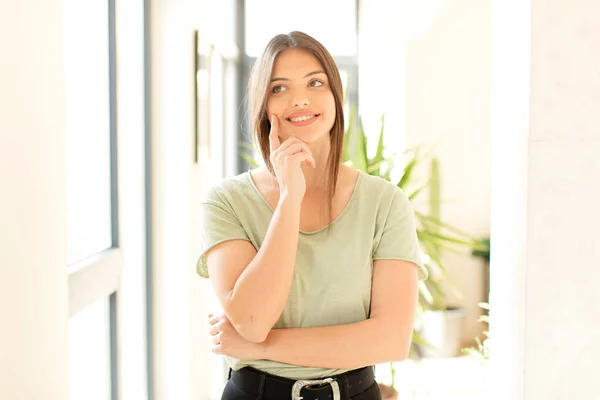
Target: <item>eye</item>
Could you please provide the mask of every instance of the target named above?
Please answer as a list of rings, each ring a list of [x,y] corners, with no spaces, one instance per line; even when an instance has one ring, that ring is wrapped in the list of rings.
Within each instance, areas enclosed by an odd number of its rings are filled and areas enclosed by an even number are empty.
[[[280,85],[276,85],[272,87],[271,92],[274,93],[279,93],[285,90],[287,90],[284,86]]]
[[[325,83],[322,81],[318,79],[314,79],[309,82],[309,86],[314,87],[320,87],[324,85]]]

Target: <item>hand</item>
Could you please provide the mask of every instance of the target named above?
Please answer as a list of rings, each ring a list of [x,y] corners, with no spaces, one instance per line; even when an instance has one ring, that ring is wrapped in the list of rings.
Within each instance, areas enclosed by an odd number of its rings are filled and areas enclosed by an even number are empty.
[[[269,137],[270,145],[270,161],[273,167],[279,186],[281,195],[285,195],[300,202],[304,196],[306,189],[306,183],[304,175],[301,168],[301,164],[305,162],[315,168],[317,167],[311,151],[307,145],[299,139],[295,137],[290,137],[281,144],[279,140],[279,120],[274,114],[271,118],[271,129]]]
[[[264,352],[264,347],[262,343],[256,343],[248,341],[241,336],[235,329],[224,313],[217,315],[209,314],[209,333],[212,337],[212,351],[216,354],[221,354],[243,360],[256,360],[261,359]]]

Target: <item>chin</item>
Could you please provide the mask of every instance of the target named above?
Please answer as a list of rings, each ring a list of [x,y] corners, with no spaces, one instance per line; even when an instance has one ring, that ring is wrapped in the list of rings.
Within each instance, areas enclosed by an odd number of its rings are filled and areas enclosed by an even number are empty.
[[[304,129],[300,129],[296,128],[290,132],[292,136],[296,137],[301,140],[307,143],[315,142],[329,137],[329,133],[332,128],[332,126],[328,128],[321,126],[317,126],[313,127],[311,126]]]
[[[306,143],[310,143],[317,142],[324,139],[329,137],[329,131],[324,131],[326,132],[320,131],[313,130],[309,131],[303,131],[305,132],[299,131],[293,132],[291,135],[301,140]]]

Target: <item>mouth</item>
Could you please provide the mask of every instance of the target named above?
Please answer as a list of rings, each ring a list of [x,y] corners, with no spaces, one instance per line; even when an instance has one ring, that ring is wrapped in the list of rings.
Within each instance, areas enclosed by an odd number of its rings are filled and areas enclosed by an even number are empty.
[[[286,120],[296,126],[303,126],[308,125],[314,122],[321,114],[319,113],[313,113],[309,114],[301,115],[290,117],[285,118]]]

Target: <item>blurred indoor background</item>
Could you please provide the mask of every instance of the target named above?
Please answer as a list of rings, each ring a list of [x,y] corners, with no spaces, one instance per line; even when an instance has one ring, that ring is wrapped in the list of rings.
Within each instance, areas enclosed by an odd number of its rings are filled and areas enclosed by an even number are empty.
[[[228,372],[222,359],[211,353],[206,315],[218,308],[209,282],[199,278],[194,268],[199,248],[198,204],[208,188],[221,178],[247,171],[257,159],[246,115],[246,86],[250,68],[272,35],[300,29],[322,42],[335,58],[344,83],[347,138],[352,145],[367,139],[366,155],[357,147],[345,162],[368,171],[375,155],[382,128],[385,157],[394,162],[388,178],[410,193],[420,224],[420,239],[429,259],[430,280],[422,285],[413,348],[409,360],[376,366],[378,381],[396,388],[400,399],[477,400],[599,399],[598,360],[600,356],[600,296],[594,286],[600,281],[598,244],[600,157],[600,4],[593,0],[339,0],[294,2],[286,0],[3,0],[0,9],[0,272],[0,400],[142,400],[219,399]]]

